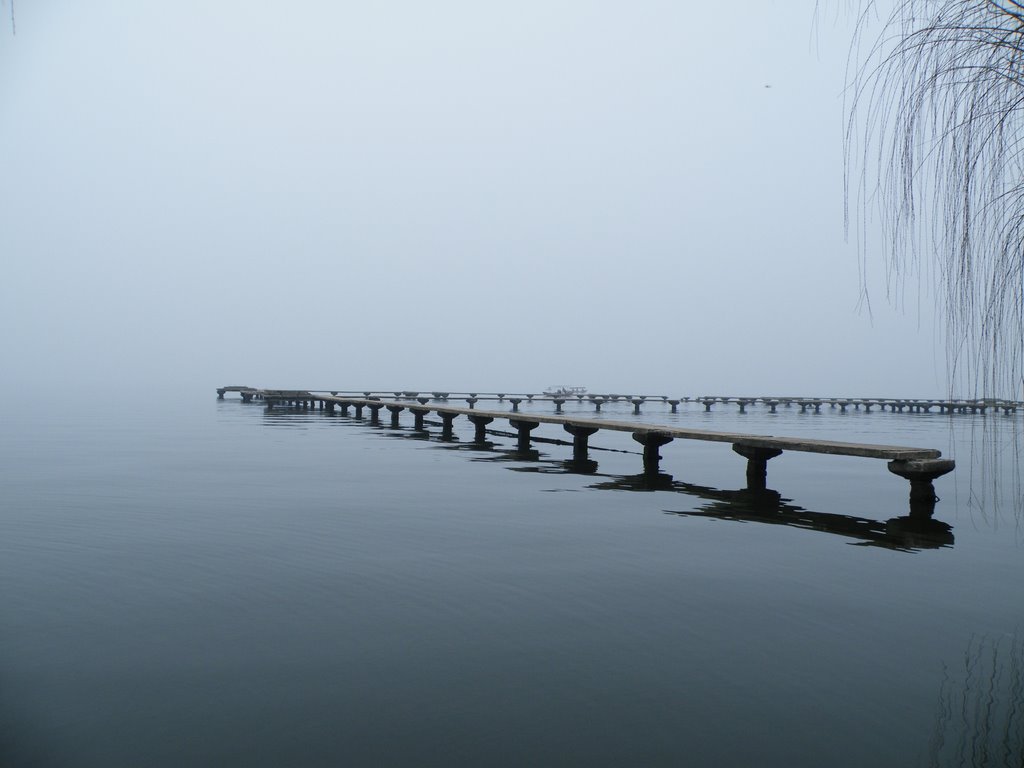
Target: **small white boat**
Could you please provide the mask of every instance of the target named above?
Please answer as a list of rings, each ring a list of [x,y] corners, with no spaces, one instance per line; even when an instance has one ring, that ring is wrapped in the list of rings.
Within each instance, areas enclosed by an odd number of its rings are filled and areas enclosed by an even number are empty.
[[[581,396],[587,394],[587,388],[580,386],[554,385],[544,390],[543,395],[550,397],[568,397]]]

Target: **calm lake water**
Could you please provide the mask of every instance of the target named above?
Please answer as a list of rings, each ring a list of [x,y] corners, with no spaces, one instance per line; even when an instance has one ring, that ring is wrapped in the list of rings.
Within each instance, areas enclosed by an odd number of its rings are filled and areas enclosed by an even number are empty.
[[[822,411],[821,415],[691,406],[674,415],[653,402],[636,418],[629,407],[606,408],[602,416],[739,431],[940,448],[959,468],[936,482],[938,526],[922,534],[893,519],[907,515],[909,486],[876,460],[788,453],[769,462],[767,495],[744,494],[744,462],[724,444],[676,441],[662,448],[664,476],[655,489],[642,481],[639,447],[625,432],[593,435],[590,473],[570,472],[571,447],[539,441],[530,456],[516,455],[514,438],[498,434],[479,447],[466,420],[457,418],[455,442],[417,436],[406,413],[399,430],[317,412],[272,411],[232,399],[217,402],[211,389],[172,401],[72,403],[57,409],[5,402],[0,431],[0,760],[2,766],[642,766],[1021,766],[1024,762],[1024,519],[1017,465],[1022,417]],[[565,441],[562,429],[542,424],[533,435]]]

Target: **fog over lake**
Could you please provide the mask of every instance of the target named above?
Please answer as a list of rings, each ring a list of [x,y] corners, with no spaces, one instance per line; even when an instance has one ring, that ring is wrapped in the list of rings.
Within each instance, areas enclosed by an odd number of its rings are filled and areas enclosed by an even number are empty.
[[[323,3],[0,0],[0,766],[96,768],[127,766],[777,766],[791,768],[1023,764],[1024,740],[1022,409],[897,401],[975,394],[952,386],[928,272],[891,283],[877,220],[844,229],[845,149],[847,71],[855,3],[790,0],[713,3],[584,1]],[[507,397],[558,384],[635,397]]]
[[[0,310],[4,392],[20,396],[121,386],[161,392],[226,384],[312,388],[535,389],[561,381],[600,390],[931,397],[947,392],[944,349],[923,281],[896,287],[889,303],[883,252],[868,224],[869,251],[863,264],[843,222],[843,91],[852,20],[835,10],[816,14],[816,2],[675,3],[527,2],[506,6],[465,2],[416,3],[19,2],[0,33]],[[873,312],[860,300],[867,287]]]

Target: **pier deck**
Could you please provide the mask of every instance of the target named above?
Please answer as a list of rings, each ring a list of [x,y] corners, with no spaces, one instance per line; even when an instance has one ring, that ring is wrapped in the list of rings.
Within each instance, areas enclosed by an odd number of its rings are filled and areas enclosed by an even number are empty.
[[[315,399],[353,406],[375,407],[400,405],[409,409],[425,409],[429,412],[498,419],[576,426],[638,434],[656,434],[678,439],[698,440],[746,445],[750,447],[895,460],[911,460],[934,459],[941,457],[941,451],[935,449],[853,443],[838,441],[712,431],[665,425],[656,425],[553,414],[543,414],[487,410],[431,403],[424,404],[349,397],[316,395]]]

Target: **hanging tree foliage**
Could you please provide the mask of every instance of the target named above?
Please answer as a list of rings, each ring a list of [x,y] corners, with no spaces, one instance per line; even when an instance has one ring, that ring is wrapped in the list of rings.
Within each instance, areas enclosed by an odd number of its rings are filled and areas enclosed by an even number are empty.
[[[975,394],[1020,398],[1024,341],[1024,3],[1011,0],[904,0],[866,0],[857,6],[860,14],[851,62],[850,119],[846,133],[849,205],[865,235],[870,217],[878,212],[888,244],[890,274],[898,287],[908,275],[933,276],[939,286],[949,348],[952,387]]]

